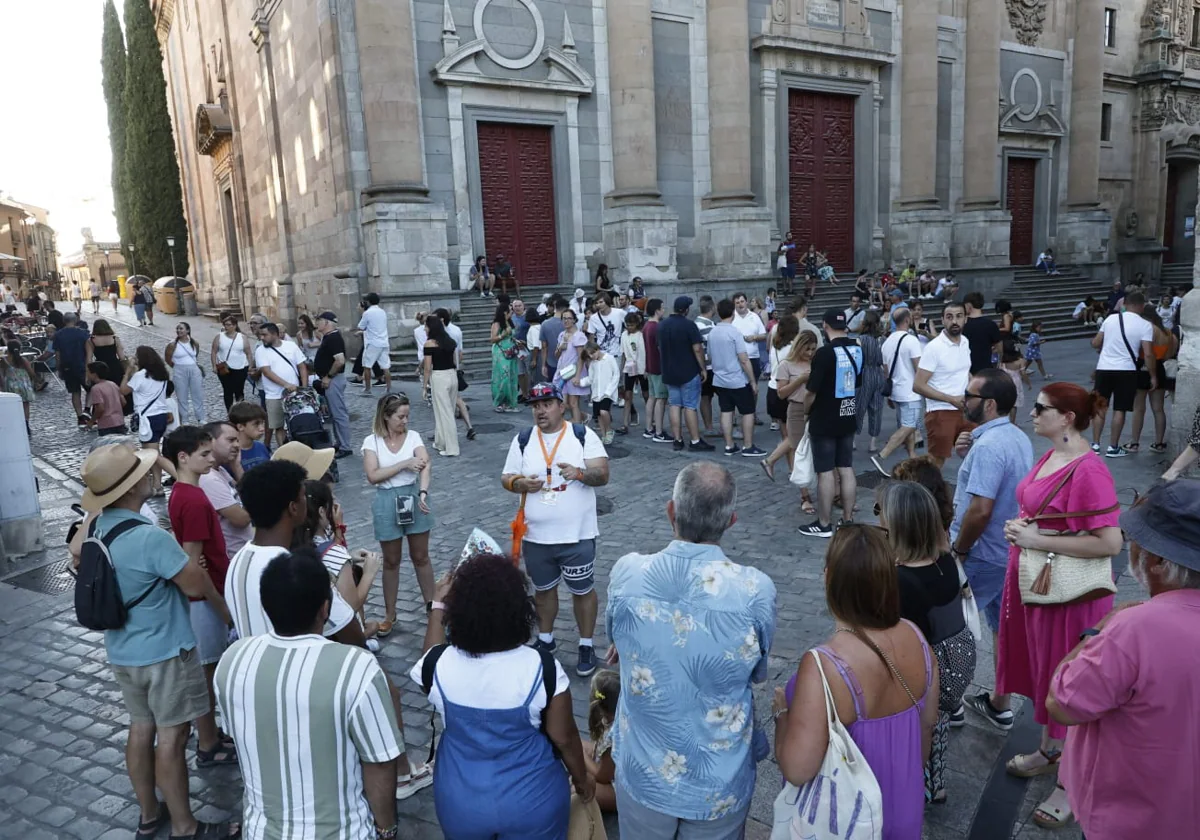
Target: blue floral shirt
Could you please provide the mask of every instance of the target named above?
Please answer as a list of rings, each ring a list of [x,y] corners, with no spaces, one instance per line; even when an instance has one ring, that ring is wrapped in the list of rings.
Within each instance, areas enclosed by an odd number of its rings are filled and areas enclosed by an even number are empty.
[[[732,563],[718,546],[674,540],[658,555],[627,554],[614,565],[610,576],[606,617],[607,631],[619,654],[622,687],[613,733],[613,753],[617,778],[630,797],[648,809],[682,819],[713,820],[749,808],[755,782],[755,762],[752,752],[754,714],[751,683],[765,681],[776,616],[776,588],[769,577],[757,569]]]

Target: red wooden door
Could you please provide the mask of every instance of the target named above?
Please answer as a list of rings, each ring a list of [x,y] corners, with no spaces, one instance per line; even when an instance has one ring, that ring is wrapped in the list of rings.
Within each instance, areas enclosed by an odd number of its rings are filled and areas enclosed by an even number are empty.
[[[547,285],[558,283],[558,254],[556,234],[551,129],[547,126],[501,124],[480,122],[477,130],[485,249],[489,264],[494,267],[498,256],[504,254],[512,265],[515,276],[521,285]]]
[[[800,252],[806,251],[810,243],[825,252],[835,270],[841,272],[854,270],[854,97],[794,90],[789,93],[788,133],[789,165],[790,225]]]
[[[1006,205],[1011,214],[1010,241],[1010,265],[1032,265],[1034,257],[1034,212],[1036,189],[1036,176],[1037,160],[1028,158],[1009,158],[1007,172]]]

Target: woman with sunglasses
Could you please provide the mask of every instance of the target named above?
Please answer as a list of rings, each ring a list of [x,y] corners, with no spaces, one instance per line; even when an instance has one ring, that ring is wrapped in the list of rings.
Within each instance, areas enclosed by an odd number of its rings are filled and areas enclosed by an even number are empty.
[[[1011,545],[1002,601],[996,660],[996,697],[990,698],[993,708],[1008,708],[1008,694],[1019,694],[1033,701],[1035,721],[1044,726],[1038,751],[1013,757],[1006,765],[1007,772],[1020,778],[1054,773],[1060,764],[1067,728],[1050,718],[1045,703],[1054,671],[1065,655],[1077,645],[1080,635],[1112,611],[1113,595],[1081,603],[1035,605],[1022,603],[1019,568],[1020,549],[1035,549],[1105,563],[1122,549],[1123,537],[1118,522],[1119,506],[1111,473],[1083,436],[1094,417],[1103,416],[1108,404],[1104,398],[1075,384],[1061,382],[1044,385],[1031,411],[1034,431],[1053,445],[1016,487],[1020,516],[1005,523],[1005,537]],[[1043,828],[1064,827],[1073,817],[1065,791],[1060,784],[1034,811],[1033,821]],[[1060,518],[1034,522],[1030,518],[1040,511]]]
[[[385,637],[391,632],[396,619],[399,575],[405,537],[426,610],[432,604],[436,583],[429,556],[429,542],[434,520],[428,500],[431,477],[431,460],[420,434],[408,428],[411,409],[408,397],[403,394],[389,394],[378,401],[371,434],[366,437],[361,448],[367,480],[377,488],[372,507],[375,538],[380,542],[384,561],[382,580],[386,614],[378,629],[378,636]]]

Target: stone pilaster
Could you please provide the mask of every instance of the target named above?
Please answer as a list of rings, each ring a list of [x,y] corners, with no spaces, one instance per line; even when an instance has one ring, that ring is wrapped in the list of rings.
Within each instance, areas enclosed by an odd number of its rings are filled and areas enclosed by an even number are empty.
[[[618,205],[605,209],[603,225],[604,248],[612,279],[620,286],[626,286],[634,276],[641,276],[648,284],[656,282],[673,282],[678,279],[677,268],[677,213],[664,205]]]
[[[904,209],[894,210],[890,218],[891,248],[891,261],[898,269],[911,263],[923,268],[939,270],[951,267],[951,249],[953,216],[949,211],[933,208]]]
[[[1100,128],[1103,84],[1103,26],[1104,4],[1093,0],[1075,0],[1075,26],[1073,44],[1069,140],[1067,209],[1086,209],[1099,206],[1099,187]]]
[[[772,215],[769,209],[756,206],[710,206],[701,210],[700,219],[703,242],[703,264],[704,278],[710,280],[756,278],[774,275],[772,256],[771,221]]]
[[[1195,412],[1200,404],[1200,335],[1200,288],[1195,287],[1184,296],[1179,318],[1183,336],[1178,355],[1179,366],[1176,389],[1169,421],[1170,458],[1174,459],[1188,444]],[[1197,255],[1200,259],[1200,250]]]

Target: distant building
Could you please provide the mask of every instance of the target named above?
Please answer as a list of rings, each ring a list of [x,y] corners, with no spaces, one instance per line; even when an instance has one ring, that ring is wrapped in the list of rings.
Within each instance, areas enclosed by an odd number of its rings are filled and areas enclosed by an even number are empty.
[[[16,289],[29,282],[46,284],[56,287],[59,276],[57,266],[55,233],[48,223],[49,212],[43,208],[0,196],[0,253],[20,258],[16,260],[0,258],[0,281],[8,283]]]
[[[95,242],[91,228],[84,228],[81,232],[84,238],[84,244],[81,251],[66,257],[62,261],[63,289],[68,291],[72,282],[78,280],[81,287],[85,289],[93,278],[103,286],[109,279],[115,279],[119,276],[128,274],[119,242]]]

